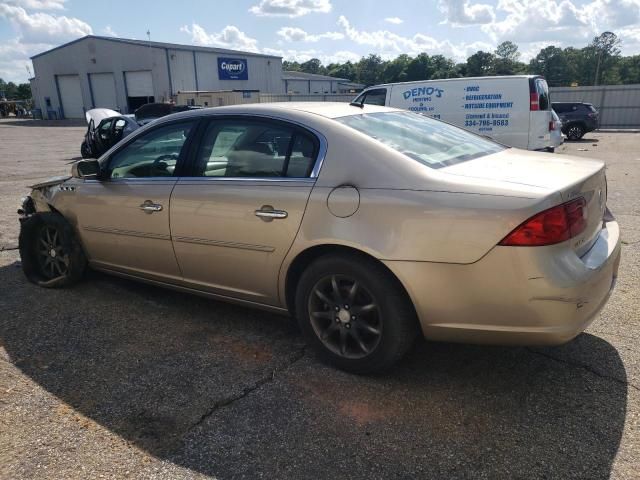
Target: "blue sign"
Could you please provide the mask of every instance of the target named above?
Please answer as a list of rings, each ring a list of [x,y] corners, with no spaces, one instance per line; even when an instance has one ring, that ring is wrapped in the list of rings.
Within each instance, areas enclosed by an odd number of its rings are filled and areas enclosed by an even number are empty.
[[[248,68],[246,59],[230,58],[226,58],[218,57],[218,74],[220,80],[248,80]]]

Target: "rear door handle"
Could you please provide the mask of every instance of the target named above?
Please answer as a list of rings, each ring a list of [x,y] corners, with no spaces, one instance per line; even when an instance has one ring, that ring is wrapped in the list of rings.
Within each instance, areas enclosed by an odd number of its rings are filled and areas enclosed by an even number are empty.
[[[274,219],[283,219],[288,217],[288,213],[283,210],[277,210],[273,208],[273,207],[269,205],[265,205],[260,209],[254,212],[256,216],[266,221],[270,221]]]
[[[163,208],[161,204],[156,204],[151,201],[151,200],[147,200],[138,207],[146,213],[150,214],[154,212],[162,211]]]

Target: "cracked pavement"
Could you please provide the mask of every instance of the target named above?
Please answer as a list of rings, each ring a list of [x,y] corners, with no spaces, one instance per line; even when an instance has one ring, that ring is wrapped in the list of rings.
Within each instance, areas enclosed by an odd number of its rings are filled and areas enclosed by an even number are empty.
[[[78,286],[67,290],[42,290],[25,281],[15,249],[18,230],[14,213],[27,184],[48,176],[64,174],[79,145],[84,128],[28,126],[0,120],[0,156],[0,222],[0,478],[173,478],[591,478],[636,479],[640,470],[640,156],[636,151],[640,134],[590,133],[587,141],[566,144],[559,150],[603,159],[608,163],[609,205],[620,222],[624,241],[618,286],[607,306],[587,332],[565,346],[554,348],[503,348],[421,342],[394,370],[378,376],[353,376],[322,365],[305,347],[298,332],[286,318],[94,273]]]

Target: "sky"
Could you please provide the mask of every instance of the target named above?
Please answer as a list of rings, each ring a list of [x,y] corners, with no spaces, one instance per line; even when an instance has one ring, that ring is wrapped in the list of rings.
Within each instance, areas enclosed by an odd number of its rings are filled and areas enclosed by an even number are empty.
[[[627,55],[640,53],[640,0],[377,0],[211,0],[207,1],[173,0],[0,0],[0,77],[6,81],[25,82],[30,76],[30,56],[89,34],[146,40],[148,30],[153,41],[213,46],[279,55],[286,60],[304,61],[316,57],[324,63],[354,61],[372,52],[388,59],[403,53],[415,55],[421,52],[444,55],[460,62],[478,50],[492,51],[499,42],[509,40],[518,43],[525,62],[546,45],[583,47],[602,31],[613,31],[621,38],[622,54]]]

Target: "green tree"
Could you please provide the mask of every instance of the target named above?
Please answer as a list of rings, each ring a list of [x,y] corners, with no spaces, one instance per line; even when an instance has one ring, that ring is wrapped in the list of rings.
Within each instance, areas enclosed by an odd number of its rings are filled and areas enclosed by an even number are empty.
[[[406,70],[406,77],[407,81],[427,80],[432,78],[432,71],[433,73],[430,56],[425,53],[420,53],[408,63]]]
[[[493,74],[494,56],[492,53],[482,51],[478,51],[467,59],[466,76],[472,77],[479,76],[484,76]]]
[[[370,55],[361,59],[356,65],[357,77],[357,81],[366,85],[373,85],[380,82],[384,68],[383,61],[379,55],[371,54]]]
[[[510,41],[505,41],[498,45],[494,53],[493,66],[493,70],[496,75],[511,75],[523,72],[527,67],[519,61],[520,55],[517,45]]]
[[[596,85],[600,84],[603,79],[607,79],[609,83],[615,82],[616,78],[613,77],[614,70],[617,65],[621,51],[619,47],[621,42],[615,33],[607,31],[594,38],[590,46],[594,49],[594,54],[596,58],[594,79],[593,84]]]
[[[326,67],[327,75],[339,78],[344,78],[348,79],[352,81],[356,78],[357,74],[356,67],[350,60],[346,62],[341,64],[337,63],[330,64]]]
[[[549,46],[544,48],[530,61],[528,71],[532,74],[538,74],[544,76],[550,86],[556,86],[569,85],[575,75],[571,70],[565,52],[560,48],[553,46]]]
[[[309,60],[300,64],[300,71],[307,73],[316,74],[324,74],[325,70],[320,60],[316,58],[313,58]]]
[[[382,74],[381,83],[387,83],[407,81],[407,68],[412,59],[408,54],[401,54],[393,60],[386,62]]]

